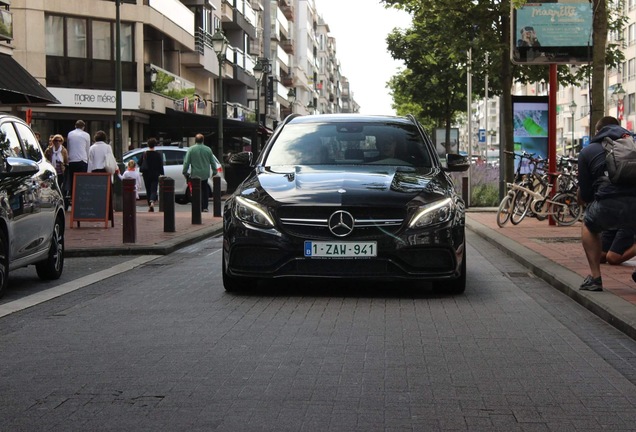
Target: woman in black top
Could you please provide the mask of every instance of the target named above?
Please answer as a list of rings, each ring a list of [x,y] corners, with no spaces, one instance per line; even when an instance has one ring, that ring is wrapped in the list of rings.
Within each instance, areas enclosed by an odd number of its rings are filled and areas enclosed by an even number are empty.
[[[164,175],[163,156],[158,152],[154,150],[157,142],[156,138],[148,138],[148,150],[145,151],[142,157],[140,165],[140,170],[142,174],[145,186],[147,199],[149,207],[148,212],[154,212],[154,204],[158,198],[158,192],[159,176]]]

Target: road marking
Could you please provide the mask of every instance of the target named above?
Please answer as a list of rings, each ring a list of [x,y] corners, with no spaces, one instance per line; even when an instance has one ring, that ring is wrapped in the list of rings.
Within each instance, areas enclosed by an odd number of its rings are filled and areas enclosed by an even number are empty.
[[[101,271],[77,279],[42,291],[11,302],[0,305],[0,317],[6,316],[12,313],[17,312],[63,295],[119,274],[126,272],[146,263],[161,257],[158,255],[143,255]]]

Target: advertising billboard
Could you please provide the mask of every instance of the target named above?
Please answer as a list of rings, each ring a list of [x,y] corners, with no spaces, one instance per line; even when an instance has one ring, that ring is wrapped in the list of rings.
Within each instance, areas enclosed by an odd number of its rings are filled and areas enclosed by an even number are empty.
[[[522,7],[512,10],[511,54],[513,63],[524,64],[579,64],[592,62],[592,34],[593,14],[592,3],[586,0],[580,1],[564,0],[535,3],[525,3]]]
[[[548,159],[548,119],[549,101],[547,96],[512,96],[514,153],[520,154],[524,151],[535,155],[534,157]],[[528,160],[524,158],[521,173],[528,173],[532,169],[528,165]],[[516,171],[520,162],[520,158],[515,157],[514,162]]]

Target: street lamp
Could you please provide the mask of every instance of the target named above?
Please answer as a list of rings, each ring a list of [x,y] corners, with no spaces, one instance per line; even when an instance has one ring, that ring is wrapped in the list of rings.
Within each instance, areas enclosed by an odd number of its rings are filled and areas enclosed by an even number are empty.
[[[577,107],[577,105],[573,99],[569,106],[572,122],[572,126],[571,124],[572,130],[571,132],[572,134],[571,151],[574,151],[574,119]],[[564,146],[564,150],[563,154],[565,157],[566,153],[566,149]]]
[[[290,88],[287,94],[288,99],[290,103],[290,111],[293,115],[294,110],[293,108],[295,103],[296,95],[296,91],[294,88]]]
[[[222,81],[223,79],[223,75],[222,71],[228,45],[228,41],[220,29],[211,37],[213,49],[217,55],[219,66],[218,91],[218,100],[219,112],[217,113],[218,117],[218,133],[217,156],[222,165],[223,161],[223,85]]]
[[[262,64],[259,59],[253,69],[253,73],[256,81],[256,90],[257,88],[256,95],[256,119],[257,127],[260,123],[260,84],[264,73],[264,69]]]
[[[615,87],[613,92],[611,96],[613,101],[616,103],[617,109],[617,118],[620,122],[622,119],[620,113],[620,107],[624,99],[626,93],[621,84],[619,82]]]

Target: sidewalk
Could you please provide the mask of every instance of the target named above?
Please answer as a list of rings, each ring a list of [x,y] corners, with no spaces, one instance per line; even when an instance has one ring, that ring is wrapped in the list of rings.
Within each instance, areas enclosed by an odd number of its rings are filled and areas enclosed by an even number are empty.
[[[81,221],[79,229],[76,223],[71,229],[69,211],[66,215],[65,246],[66,252],[65,257],[123,255],[145,255],[149,254],[166,255],[176,250],[222,231],[222,217],[213,217],[213,203],[210,202],[209,213],[201,213],[201,224],[192,224],[192,215],[190,206],[181,206],[175,211],[174,232],[164,232],[164,213],[157,211],[149,213],[145,204],[138,204],[136,218],[136,234],[134,243],[123,243],[123,220],[121,212],[114,212],[114,228],[109,221],[106,229],[103,222],[91,222]]]
[[[585,292],[577,290],[583,279],[590,272],[580,241],[580,222],[571,227],[561,227],[531,218],[526,218],[518,225],[507,224],[502,228],[497,227],[495,210],[472,209],[467,213],[466,224],[468,229],[500,248],[527,267],[530,271],[584,306],[631,337],[636,339],[636,285],[631,278],[631,274],[636,265],[636,258],[620,266],[602,265],[604,292]],[[210,202],[210,213],[201,213],[201,225],[193,225],[190,206],[178,206],[175,216],[175,233],[164,232],[164,214],[160,212],[148,213],[144,204],[138,204],[136,219],[136,243],[123,243],[122,212],[115,212],[115,227],[104,228],[104,223],[82,222],[80,227],[71,228],[68,213],[65,236],[67,257],[121,255],[164,255],[205,238],[222,232],[222,217],[213,217],[213,206]]]
[[[578,287],[589,272],[589,268],[580,240],[581,222],[571,227],[562,227],[550,224],[547,220],[539,221],[534,218],[526,218],[518,225],[507,224],[502,228],[497,227],[495,211],[486,211],[470,210],[467,214],[466,224],[468,230],[472,231],[498,247],[520,262],[533,273],[575,300],[588,309],[629,336],[636,339],[636,284],[631,280],[631,275],[636,265],[636,258],[618,266],[601,264],[604,292],[579,291]]]

